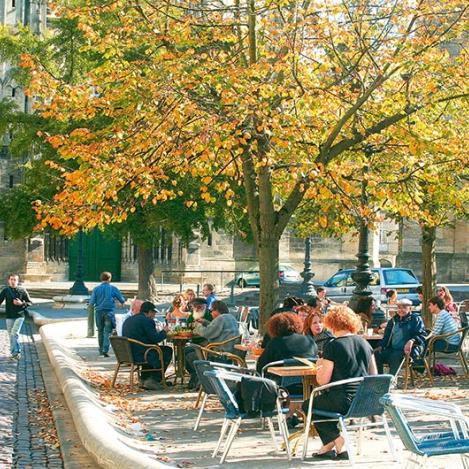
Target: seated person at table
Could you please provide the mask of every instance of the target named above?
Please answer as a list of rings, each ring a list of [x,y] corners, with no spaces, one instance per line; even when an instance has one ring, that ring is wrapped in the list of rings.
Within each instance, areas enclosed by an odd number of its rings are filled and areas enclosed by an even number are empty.
[[[321,309],[324,314],[326,314],[330,305],[333,303],[327,296],[327,291],[325,287],[320,286],[316,288],[317,297],[319,301],[321,304]]]
[[[206,345],[210,343],[222,342],[229,339],[239,336],[239,328],[237,320],[233,315],[229,313],[228,307],[223,301],[215,300],[212,304],[212,312],[213,320],[210,322],[202,318],[197,319],[194,324],[194,333],[203,339],[202,345]],[[189,384],[189,389],[197,388],[198,382],[196,371],[192,363],[199,358],[195,347],[188,345],[185,349],[185,360],[186,368],[191,376]],[[235,344],[239,341],[234,340],[217,348],[217,351],[233,353]]]
[[[331,305],[329,311],[324,320],[325,326],[334,334],[335,338],[328,342],[324,348],[323,358],[319,359],[317,363],[317,372],[316,379],[319,385],[325,385],[336,381],[376,374],[376,367],[371,346],[361,337],[356,335],[360,327],[360,320],[352,310],[344,305]],[[348,460],[348,453],[343,451],[344,439],[340,435],[336,421],[314,423],[323,445],[313,456],[318,459],[331,459]],[[315,409],[334,412],[347,413],[359,384],[352,384],[334,387],[315,397],[313,403],[313,421],[315,417]],[[309,401],[304,401],[303,410],[307,413]],[[317,420],[325,420],[321,415]]]
[[[435,296],[429,300],[428,309],[436,318],[430,335],[427,339],[427,341],[430,337],[449,333],[453,333],[455,334],[445,338],[435,340],[433,344],[433,350],[436,352],[457,352],[460,339],[460,333],[456,333],[458,329],[458,325],[452,317],[450,313],[445,309],[444,299],[439,296]]]
[[[131,304],[130,310],[126,313],[122,315],[116,316],[116,332],[118,336],[122,336],[122,333],[123,325],[126,320],[127,319],[132,316],[140,313],[140,309],[142,304],[143,304],[143,301],[138,299],[134,299]]]
[[[298,308],[304,305],[304,301],[300,297],[288,296],[283,301],[283,305],[280,307],[274,309],[270,315],[271,318],[276,314],[287,312],[295,313]],[[269,335],[268,331],[264,333],[261,345],[262,348],[266,348],[268,343],[271,338]]]
[[[379,347],[375,351],[376,360],[379,373],[383,373],[383,365],[387,363],[390,369],[390,374],[394,374],[397,372],[405,354],[410,354],[415,361],[422,352],[425,344],[425,339],[426,331],[421,316],[417,313],[411,312],[412,302],[408,299],[400,299],[398,303],[397,313],[389,320]]]
[[[190,313],[187,319],[187,324],[192,324],[195,320],[203,319],[207,321],[211,321],[213,317],[211,313],[207,307],[207,301],[203,298],[195,298],[190,304]]]
[[[189,312],[186,312],[186,301],[183,294],[176,294],[174,298],[172,303],[172,307],[171,311],[166,314],[166,320],[168,324],[175,324],[178,320],[182,319],[186,320],[189,316]]]
[[[458,313],[458,308],[454,301],[452,296],[449,290],[446,286],[440,286],[437,291],[437,295],[443,299],[445,306],[445,308],[450,314],[457,323],[461,322]]]
[[[186,306],[185,311],[190,313],[192,311],[192,307],[191,305],[192,301],[196,298],[196,295],[193,289],[188,288],[183,294],[186,304]]]
[[[385,319],[385,315],[383,311],[377,308],[377,304],[375,299],[371,296],[367,296],[369,297],[360,298],[355,309],[355,312],[359,317],[362,323],[362,332],[366,333],[369,328],[375,329],[379,329],[381,325]]]
[[[140,313],[130,317],[124,322],[123,327],[122,335],[129,338],[151,345],[157,344],[166,338],[166,329],[158,332],[156,331],[154,319],[156,314],[156,308],[154,304],[148,301],[144,301],[140,308]],[[145,371],[145,369],[160,368],[161,364],[156,351],[152,350],[147,355],[147,361],[148,365],[144,365],[141,375],[142,385],[145,389],[159,389],[158,384],[162,379],[161,371]],[[137,344],[131,343],[131,348],[133,357],[136,362],[143,362],[146,348]],[[164,369],[165,371],[170,362],[172,357],[172,349],[167,346],[160,346],[163,353]]]
[[[303,335],[302,332],[303,324],[300,318],[294,313],[279,313],[271,317],[266,325],[268,333],[271,338],[259,359],[256,368],[260,374],[264,366],[272,362],[296,357],[313,358],[317,356],[317,347],[312,337]]]
[[[207,307],[211,312],[212,308],[212,303],[217,300],[215,293],[215,288],[213,284],[207,283],[203,285],[202,292],[206,300],[207,304]]]
[[[311,336],[314,340],[317,346],[318,350],[318,355],[322,356],[325,344],[331,340],[333,336],[328,330],[324,328],[324,324],[323,322],[324,316],[320,310],[320,307],[318,311],[313,311],[306,319],[304,323],[303,332],[304,335]]]

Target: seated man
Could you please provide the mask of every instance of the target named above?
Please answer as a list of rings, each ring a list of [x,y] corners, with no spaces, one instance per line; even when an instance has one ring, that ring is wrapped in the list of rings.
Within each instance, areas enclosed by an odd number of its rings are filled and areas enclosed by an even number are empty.
[[[436,352],[457,352],[461,336],[458,332],[458,325],[449,312],[445,308],[444,300],[439,296],[435,296],[429,300],[428,307],[430,313],[435,315],[436,317],[433,328],[430,335],[427,340],[431,337],[449,333],[453,333],[455,334],[445,338],[435,340],[433,344],[433,350]]]
[[[118,336],[122,336],[122,333],[123,325],[127,318],[140,313],[140,308],[143,303],[143,301],[138,299],[134,299],[131,304],[130,310],[124,314],[116,316],[116,327],[115,329]]]
[[[194,333],[205,339],[205,343],[221,342],[240,335],[238,323],[233,315],[229,313],[228,307],[224,302],[216,300],[212,303],[212,314],[213,320],[210,322],[202,318],[195,320]],[[189,384],[189,390],[198,386],[198,381],[195,369],[192,363],[199,358],[195,347],[188,345],[185,351],[185,358],[186,368],[189,372],[191,376]],[[232,341],[227,344],[220,347],[217,351],[223,351],[233,353],[235,341]]]
[[[166,338],[166,328],[158,332],[156,331],[154,319],[156,314],[156,308],[154,304],[148,301],[144,301],[140,308],[140,313],[129,317],[125,321],[123,325],[122,336],[137,340],[146,344],[157,344]],[[161,366],[158,354],[153,349],[147,356],[147,361],[148,365],[144,365],[141,378],[142,380],[142,386],[146,389],[159,389],[158,384],[162,379],[161,371],[145,371],[145,369],[160,368]],[[136,362],[144,362],[145,347],[132,343],[131,346],[133,357]],[[164,368],[165,371],[170,362],[172,357],[172,349],[167,346],[161,346],[163,354]]]
[[[394,374],[397,372],[405,354],[410,353],[414,360],[422,352],[425,344],[425,328],[421,316],[417,313],[411,312],[412,302],[408,299],[400,299],[397,305],[397,313],[389,320],[379,347],[375,351],[378,372],[383,374],[383,365],[387,363],[390,369],[390,374]]]

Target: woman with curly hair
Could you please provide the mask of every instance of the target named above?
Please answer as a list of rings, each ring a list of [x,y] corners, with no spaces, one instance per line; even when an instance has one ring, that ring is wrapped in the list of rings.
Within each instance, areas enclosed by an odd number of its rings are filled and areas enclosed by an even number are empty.
[[[279,313],[272,316],[267,323],[267,331],[271,339],[269,341],[264,351],[257,362],[257,371],[261,372],[263,367],[270,362],[292,358],[295,356],[307,358],[314,358],[317,354],[317,347],[312,337],[302,335],[302,331],[303,323],[300,317],[294,313]]]
[[[319,357],[323,352],[324,346],[327,342],[333,338],[333,336],[324,326],[324,316],[319,309],[319,311],[313,310],[304,321],[303,332],[304,335],[311,336],[317,345]]]
[[[335,338],[328,342],[324,347],[323,358],[318,360],[316,380],[319,385],[324,385],[341,380],[377,374],[377,370],[371,346],[361,337],[356,334],[361,326],[360,319],[351,309],[344,305],[332,305],[324,320],[325,326],[334,334]],[[343,414],[347,412],[356,393],[359,384],[355,383],[334,387],[314,398],[313,405],[313,421],[315,418],[315,409],[336,412]],[[343,451],[344,439],[340,435],[336,421],[314,423],[323,444],[319,451],[312,456],[316,459],[330,459],[345,460],[349,459],[347,451]],[[305,401],[302,408],[307,412],[309,401]],[[316,417],[321,420],[325,417]]]

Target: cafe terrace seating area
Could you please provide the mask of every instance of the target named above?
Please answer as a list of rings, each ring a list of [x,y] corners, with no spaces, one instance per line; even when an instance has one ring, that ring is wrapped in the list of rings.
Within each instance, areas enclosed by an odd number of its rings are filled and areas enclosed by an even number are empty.
[[[100,397],[107,402],[119,402],[125,409],[123,418],[128,420],[120,427],[134,438],[136,447],[159,460],[178,467],[219,467],[220,464],[233,467],[302,467],[315,466],[404,467],[408,460],[417,467],[468,467],[458,454],[467,450],[469,422],[463,415],[469,415],[469,380],[466,374],[465,362],[459,353],[438,357],[437,361],[456,369],[456,376],[434,377],[430,380],[427,374],[407,369],[411,365],[404,363],[397,377],[390,376],[377,383],[365,382],[354,415],[335,416],[348,437],[350,461],[314,461],[311,456],[322,444],[311,427],[305,450],[305,429],[302,422],[295,429],[287,429],[286,423],[287,405],[280,396],[275,406],[267,412],[248,415],[239,410],[235,386],[243,379],[264,379],[255,375],[255,363],[260,354],[258,336],[253,334],[249,338],[236,337],[238,355],[231,356],[232,366],[209,361],[222,357],[215,346],[199,348],[201,362],[196,362],[202,386],[198,391],[186,390],[187,377],[182,367],[183,346],[179,346],[173,363],[166,372],[167,380],[176,384],[169,386],[162,385],[160,390],[150,391],[139,388],[136,372],[130,387],[129,373],[122,373],[123,368],[136,370],[140,366],[122,357],[123,340],[115,339],[121,346],[113,348],[120,363],[119,371],[114,363],[93,359],[91,352],[85,349],[78,352],[93,371],[90,376],[105,378],[105,385],[100,386]],[[266,370],[285,379],[299,375],[303,381],[303,395],[309,397],[316,387],[314,362],[298,361],[272,364]],[[460,422],[442,418],[442,411],[431,403],[450,402],[460,414]],[[442,443],[435,440],[436,452],[412,453],[412,448],[431,448],[431,435],[446,435]],[[249,323],[249,318],[244,309],[240,312],[240,330]],[[170,342],[184,344],[191,338],[186,334],[183,338],[173,334]],[[409,443],[409,435],[415,436],[415,444]],[[397,406],[403,402],[406,415]],[[379,337],[365,335],[371,342]],[[117,406],[112,413],[119,414],[121,409]],[[414,407],[411,401],[415,398],[420,399]],[[392,396],[408,399],[402,402]],[[465,353],[464,343],[460,349]],[[413,430],[406,433],[405,427]]]

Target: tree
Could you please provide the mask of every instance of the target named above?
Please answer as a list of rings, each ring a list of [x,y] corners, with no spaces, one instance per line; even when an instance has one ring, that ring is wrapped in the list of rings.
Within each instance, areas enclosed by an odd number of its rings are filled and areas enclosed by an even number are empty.
[[[27,237],[36,229],[41,229],[34,206],[50,203],[63,189],[62,173],[74,171],[78,167],[73,160],[64,160],[43,136],[72,132],[83,125],[80,119],[59,120],[49,113],[36,113],[30,114],[19,109],[11,99],[6,98],[0,101],[0,135],[9,132],[12,136],[9,147],[12,156],[16,158],[23,173],[22,181],[11,189],[2,191],[2,203],[0,207],[0,220],[9,221],[5,226],[6,235],[16,239]],[[189,208],[180,198],[163,201],[156,206],[133,205],[125,222],[107,226],[106,233],[110,236],[122,237],[130,233],[137,246],[138,268],[138,294],[140,298],[156,298],[156,286],[153,276],[154,268],[151,249],[161,227],[174,234],[187,244],[194,236],[194,230],[199,231],[203,237],[209,236],[209,218],[213,229],[230,229],[226,222],[226,204],[209,205],[200,198],[200,186],[192,178],[176,174],[173,179],[179,190],[183,188],[186,193],[191,195],[194,202]],[[83,32],[78,28],[77,18],[60,17],[55,20],[53,33],[42,37],[35,35],[27,28],[22,28],[13,34],[6,29],[0,29],[0,58],[12,64],[11,75],[17,84],[27,87],[31,79],[31,69],[18,66],[21,62],[31,57],[40,62],[42,70],[54,77],[66,86],[81,82],[87,71],[104,63],[102,55],[84,50]],[[98,115],[86,122],[92,129],[99,129],[103,124],[110,125],[111,118]],[[120,191],[118,203],[126,204],[125,200],[133,195],[128,191]],[[237,221],[231,220],[235,224],[244,224],[239,215]],[[68,236],[75,233],[68,231]],[[170,189],[174,189],[172,182]]]
[[[443,46],[460,38],[467,16],[467,6],[454,0],[412,2],[407,0],[392,3],[360,0],[300,2],[280,0],[147,2],[133,4],[120,0],[108,4],[88,1],[79,6],[63,7],[59,14],[77,20],[88,42],[85,49],[106,59],[74,87],[48,74],[34,57],[24,57],[23,65],[35,71],[29,93],[45,98],[38,110],[59,120],[80,119],[83,126],[72,131],[47,136],[62,158],[78,162],[77,170],[64,171],[64,189],[52,203],[38,208],[43,223],[70,233],[82,225],[88,228],[126,220],[133,206],[186,196],[160,183],[168,180],[168,174],[190,174],[201,181],[201,199],[214,204],[221,193],[230,204],[235,187],[244,186],[245,206],[259,259],[261,284],[260,303],[263,320],[271,313],[277,294],[278,247],[280,238],[296,209],[305,200],[314,199],[320,207],[327,197],[315,183],[322,177],[340,178],[344,167],[353,173],[362,165],[353,156],[364,144],[398,146],[413,140],[414,129],[422,125],[420,115],[430,109],[442,115],[433,125],[441,125],[447,103],[462,103],[468,94],[464,87],[466,51],[454,58]],[[97,129],[89,125],[96,115],[106,115],[112,122]],[[122,191],[133,192],[125,204],[116,204]],[[381,200],[393,197],[383,186]]]

